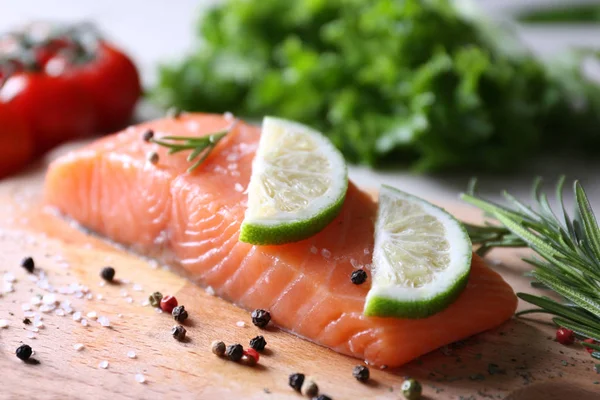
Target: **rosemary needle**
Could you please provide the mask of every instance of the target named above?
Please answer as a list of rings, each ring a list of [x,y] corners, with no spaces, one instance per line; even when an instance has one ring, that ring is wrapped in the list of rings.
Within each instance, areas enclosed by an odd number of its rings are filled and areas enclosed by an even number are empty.
[[[169,149],[168,154],[174,154],[182,151],[191,150],[187,158],[188,163],[194,161],[187,171],[192,172],[207,158],[210,153],[216,146],[237,124],[239,120],[235,120],[228,128],[203,136],[198,137],[192,136],[165,136],[158,139],[150,137],[149,141]]]
[[[600,229],[582,184],[574,182],[575,206],[574,218],[566,211],[563,200],[563,189],[565,180],[562,176],[556,187],[557,213],[551,206],[546,195],[541,189],[541,180],[536,180],[533,187],[533,205],[524,203],[505,192],[506,206],[483,199],[476,194],[474,182],[470,184],[468,192],[462,195],[463,200],[483,210],[491,222],[484,226],[466,225],[468,231],[473,243],[481,245],[477,253],[483,254],[495,247],[530,247],[539,257],[523,259],[535,268],[528,275],[539,284],[561,296],[565,300],[560,303],[545,297],[522,293],[517,294],[520,298],[540,308],[518,312],[518,316],[533,313],[547,313],[554,316],[553,321],[556,325],[572,330],[580,336],[594,339],[600,341]]]

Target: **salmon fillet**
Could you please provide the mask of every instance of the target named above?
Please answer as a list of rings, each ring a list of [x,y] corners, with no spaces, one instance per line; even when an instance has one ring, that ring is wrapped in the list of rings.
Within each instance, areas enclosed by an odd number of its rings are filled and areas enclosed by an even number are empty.
[[[342,211],[338,217],[319,234],[300,242],[277,246],[255,246],[237,241],[247,202],[246,188],[251,174],[251,164],[260,136],[259,128],[240,122],[218,145],[202,165],[191,173],[185,173],[189,165],[185,154],[167,155],[165,148],[142,141],[142,133],[151,128],[157,136],[169,135],[200,136],[227,127],[232,123],[220,115],[185,114],[177,119],[163,119],[139,125],[100,140],[53,162],[47,173],[45,191],[47,203],[91,230],[148,256],[166,260],[198,285],[212,287],[219,296],[249,310],[260,308],[270,310],[274,324],[284,329],[341,353],[356,357],[376,365],[398,366],[439,347],[499,325],[512,316],[518,302],[511,288],[498,274],[486,267],[480,257],[474,256],[468,285],[457,301],[445,310],[431,317],[416,320],[364,317],[362,311],[370,280],[362,285],[351,284],[350,274],[358,266],[370,264],[373,245],[373,226],[377,205],[368,194],[350,184]],[[159,155],[158,164],[146,162],[146,153],[155,150]]]

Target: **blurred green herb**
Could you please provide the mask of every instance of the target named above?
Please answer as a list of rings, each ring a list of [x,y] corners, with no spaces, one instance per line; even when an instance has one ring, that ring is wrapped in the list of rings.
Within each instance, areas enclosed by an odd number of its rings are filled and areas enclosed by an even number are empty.
[[[518,15],[518,20],[529,23],[596,23],[600,22],[600,5],[596,4],[575,4],[571,3],[566,5],[553,5],[548,7],[531,9],[523,12]]]
[[[564,207],[563,196],[564,178],[561,178],[556,189],[558,208],[557,212],[551,207],[547,195],[541,189],[541,180],[535,182],[533,192],[533,207],[504,192],[508,205],[497,204],[479,197],[475,192],[474,182],[462,197],[467,202],[483,210],[493,223],[487,226],[480,226],[472,237],[473,242],[489,247],[495,246],[528,247],[534,251],[537,257],[523,259],[534,267],[529,276],[561,297],[566,301],[558,302],[545,296],[539,296],[523,293],[518,293],[519,298],[540,308],[521,311],[517,315],[536,313],[545,313],[553,315],[553,323],[572,330],[580,336],[600,341],[600,229],[583,187],[578,182],[574,182],[575,208],[574,218],[570,216]],[[491,245],[483,234],[487,228],[491,235],[503,232],[504,236]]]
[[[153,92],[154,99],[162,105],[211,112],[231,111],[243,117],[258,118],[268,114],[294,119],[311,125],[329,135],[349,161],[378,166],[408,164],[418,171],[461,169],[498,171],[515,168],[544,147],[576,145],[580,148],[596,148],[589,142],[600,143],[600,90],[583,76],[580,70],[581,52],[562,57],[562,63],[549,66],[540,62],[526,50],[510,29],[490,22],[467,1],[435,0],[229,0],[203,14],[198,27],[199,44],[195,51],[179,63],[161,68],[159,85]]]

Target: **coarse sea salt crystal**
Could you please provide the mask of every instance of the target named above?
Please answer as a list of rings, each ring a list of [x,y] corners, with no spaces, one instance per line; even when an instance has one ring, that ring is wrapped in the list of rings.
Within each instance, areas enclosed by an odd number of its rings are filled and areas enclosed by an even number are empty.
[[[62,309],[56,309],[55,311],[55,315],[59,316],[63,316],[65,315],[65,311]]]
[[[54,305],[50,305],[44,304],[39,308],[40,312],[47,313],[48,313],[54,310],[57,307]]]
[[[73,347],[76,351],[82,351],[80,350],[84,349],[84,345],[81,343],[76,343],[78,344],[74,344]]]
[[[79,312],[75,312],[72,317],[74,321],[78,322],[81,321],[82,317],[82,313],[78,311]]]
[[[107,369],[109,365],[109,362],[105,360],[99,363],[99,367],[103,369]]]
[[[99,322],[101,326],[106,327],[110,327],[110,322],[108,318],[104,316],[100,316],[98,319],[98,323]]]
[[[35,306],[39,306],[42,302],[42,299],[38,296],[33,296],[30,300],[31,305]]]
[[[103,295],[101,294],[97,294],[96,297],[97,300],[103,300]]]
[[[145,306],[144,307],[149,305],[150,304],[148,300],[145,300],[141,302],[141,306]]]
[[[133,304],[133,298],[131,297],[127,297],[125,300],[126,302],[131,304],[132,302]]]
[[[97,313],[95,311],[92,311],[88,312],[86,316],[90,319],[96,319],[97,317]]]
[[[47,294],[45,294],[42,299],[42,302],[47,305],[54,305],[57,303],[57,299],[55,294],[51,293]]]
[[[9,282],[11,283],[16,281],[16,279],[15,275],[9,272],[7,272],[3,275],[3,279],[5,282]]]
[[[102,281],[98,283],[98,286],[103,287],[107,284],[106,283],[105,281]]]
[[[129,358],[134,359],[136,358],[136,354],[134,350],[133,352],[132,350],[127,352],[127,357]]]
[[[205,290],[207,294],[208,294],[212,296],[216,295],[215,294],[215,290],[211,287],[213,286],[207,286]]]
[[[36,322],[34,325],[36,328],[42,328],[44,327],[44,323],[41,321]]]
[[[123,289],[120,293],[122,297],[126,297],[128,296],[128,292],[124,290]]]
[[[21,304],[21,309],[24,311],[30,311],[31,309],[31,304],[29,303],[25,303]]]
[[[234,186],[235,191],[239,192],[243,192],[244,188],[240,183],[236,183]]]
[[[89,294],[86,294],[85,298],[88,300],[92,300],[93,298],[93,294],[91,293],[87,293]]]
[[[23,316],[27,318],[31,318],[35,316],[36,315],[35,312],[31,311],[27,311],[23,313]]]
[[[133,286],[133,290],[136,291],[143,291],[143,287],[142,286],[138,284],[134,284]]]
[[[85,327],[86,326],[88,326],[88,321],[86,319],[82,319],[81,321],[81,325]]]
[[[0,329],[7,328],[9,325],[8,321],[4,319],[0,319]]]
[[[239,327],[245,327],[246,325],[247,324],[243,321],[240,321],[236,322],[236,325]]]
[[[324,248],[324,249],[321,250],[321,255],[325,258],[327,259],[330,258],[331,254],[332,253],[328,250]]]
[[[33,332],[28,332],[27,337],[27,338],[31,339],[35,339],[36,337],[35,333]]]
[[[142,384],[146,382],[146,379],[144,375],[140,373],[139,373],[135,375],[135,381]]]

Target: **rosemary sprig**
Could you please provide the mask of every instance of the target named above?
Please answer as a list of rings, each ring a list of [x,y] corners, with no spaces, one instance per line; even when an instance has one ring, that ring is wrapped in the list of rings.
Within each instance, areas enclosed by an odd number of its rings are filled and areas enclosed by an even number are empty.
[[[174,154],[182,151],[191,150],[191,152],[188,156],[186,161],[190,162],[195,161],[186,171],[191,172],[194,170],[207,158],[210,153],[223,138],[234,128],[238,121],[236,120],[227,128],[208,135],[199,137],[185,136],[165,136],[158,139],[152,137],[149,141],[169,149],[168,154]]]
[[[519,292],[518,297],[540,308],[518,312],[518,316],[534,313],[547,313],[554,316],[553,323],[575,331],[578,335],[600,341],[600,229],[584,189],[579,182],[574,181],[574,191],[576,203],[573,217],[566,211],[563,199],[564,177],[561,177],[556,188],[556,195],[559,213],[555,213],[548,200],[547,196],[541,189],[541,180],[536,180],[533,187],[533,205],[525,204],[504,191],[505,205],[483,199],[476,194],[474,180],[469,186],[468,192],[462,195],[463,200],[483,210],[489,220],[484,226],[466,225],[473,242],[480,245],[477,253],[484,254],[494,247],[530,247],[538,256],[524,259],[535,268],[529,274],[536,284],[553,291],[565,300],[561,303],[547,298]]]

